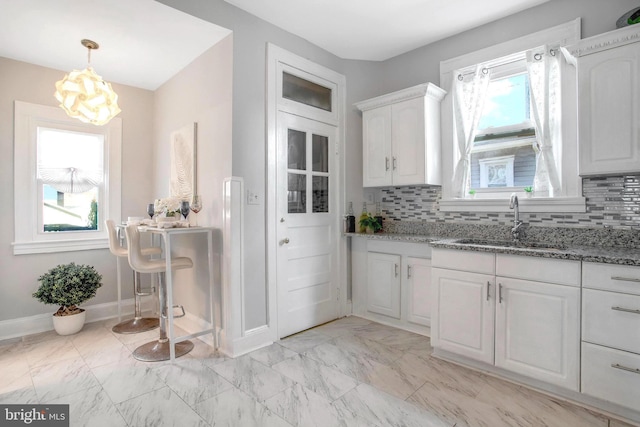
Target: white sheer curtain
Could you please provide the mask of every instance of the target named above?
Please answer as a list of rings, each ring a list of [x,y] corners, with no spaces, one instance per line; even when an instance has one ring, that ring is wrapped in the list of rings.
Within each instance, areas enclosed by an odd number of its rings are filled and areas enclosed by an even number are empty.
[[[560,66],[560,55],[555,51],[550,50],[548,46],[543,46],[527,51],[527,67],[530,83],[531,104],[532,108],[531,114],[535,125],[536,140],[534,147],[536,154],[536,171],[534,179],[534,190],[537,195],[560,196],[562,190],[554,154],[554,146],[561,145],[561,126],[560,101],[561,97]]]
[[[459,159],[456,166],[452,186],[454,193],[454,197],[463,198],[466,194],[470,165],[470,154],[473,147],[478,123],[481,117],[490,77],[490,70],[482,67],[481,63],[476,67],[474,75],[465,77],[461,72],[455,72],[452,85],[454,116],[455,137],[459,155]]]

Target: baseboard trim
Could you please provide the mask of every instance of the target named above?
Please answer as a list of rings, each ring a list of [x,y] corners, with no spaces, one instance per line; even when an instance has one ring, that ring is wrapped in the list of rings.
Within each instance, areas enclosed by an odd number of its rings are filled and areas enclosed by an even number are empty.
[[[49,313],[0,321],[0,341],[53,330],[53,324],[52,317],[53,313]],[[87,312],[86,322],[89,323],[118,317],[118,302],[107,303],[82,306]],[[122,300],[122,315],[126,316],[134,314],[134,298]],[[142,309],[146,311],[155,309],[153,301],[143,301],[142,305]]]
[[[268,324],[245,332],[244,336],[233,339],[225,336],[225,331],[221,331],[220,351],[227,356],[234,358],[246,354],[250,352],[267,346],[273,344],[272,332]]]

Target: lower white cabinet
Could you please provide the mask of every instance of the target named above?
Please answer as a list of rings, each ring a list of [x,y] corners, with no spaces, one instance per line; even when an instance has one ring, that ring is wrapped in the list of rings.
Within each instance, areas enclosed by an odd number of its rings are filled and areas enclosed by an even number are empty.
[[[434,303],[432,309],[431,342],[434,347],[487,363],[493,364],[494,358],[494,300],[490,296],[490,287],[494,284],[495,277],[491,275],[436,268],[432,268],[432,299]]]
[[[640,412],[640,267],[583,262],[582,333],[582,393],[622,406],[635,410]]]
[[[406,287],[408,296],[407,301],[407,321],[412,323],[426,326],[430,326],[431,312],[431,272],[432,268],[430,259],[414,257],[409,256],[405,258],[407,268],[406,281]]]
[[[495,342],[495,366],[530,377],[577,391],[579,386],[580,334],[580,288],[576,287],[513,279],[497,276],[498,295],[496,299]]]
[[[371,312],[380,314],[395,318],[400,320],[400,300],[401,296],[400,281],[400,270],[401,256],[397,255],[374,252],[368,252],[367,261],[368,286],[367,289],[367,310]]]
[[[428,335],[431,318],[431,249],[428,244],[378,240],[363,238],[353,238],[352,243],[352,298],[354,314],[376,321],[419,333]]]
[[[536,263],[543,263],[545,259],[496,254],[493,259],[486,253],[463,251],[442,250],[435,248],[433,254],[432,284],[433,288],[432,344],[436,349],[440,349],[476,360],[513,372],[575,391],[579,390],[580,302],[579,275],[574,261],[559,263],[555,259],[551,267],[566,284],[548,283],[507,276],[519,271],[528,279],[536,279]],[[468,269],[472,266],[483,273],[455,270],[450,267],[455,265]],[[549,267],[539,273],[548,280]],[[446,260],[443,264],[450,268],[439,268],[439,259]],[[492,271],[496,274],[486,274]]]

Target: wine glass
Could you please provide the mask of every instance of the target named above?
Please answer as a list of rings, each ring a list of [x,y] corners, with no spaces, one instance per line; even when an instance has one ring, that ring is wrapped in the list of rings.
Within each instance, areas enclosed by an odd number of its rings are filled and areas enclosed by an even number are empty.
[[[201,198],[199,195],[193,195],[192,200],[190,206],[191,211],[193,211],[195,215],[196,214],[202,209]],[[196,226],[197,224],[197,215],[196,217]]]
[[[186,221],[190,211],[190,205],[189,201],[183,200],[180,204],[180,211]]]
[[[147,212],[152,220],[155,213],[155,207],[153,203],[151,203],[147,205]]]

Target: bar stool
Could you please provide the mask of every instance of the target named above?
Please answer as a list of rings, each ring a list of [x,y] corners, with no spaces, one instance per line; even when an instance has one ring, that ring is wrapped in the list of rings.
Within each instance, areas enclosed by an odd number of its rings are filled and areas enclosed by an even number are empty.
[[[149,292],[143,292],[140,288],[140,273],[135,271],[133,272],[134,281],[134,296],[135,306],[133,319],[124,321],[119,323],[112,328],[113,333],[126,334],[130,334],[142,332],[154,329],[159,326],[159,320],[156,318],[143,318],[141,314],[141,296],[145,296],[152,295],[153,289]],[[106,220],[105,223],[109,237],[109,248],[111,253],[119,258],[127,258],[128,254],[127,248],[121,246],[117,234],[114,220]],[[144,256],[156,255],[161,253],[161,248],[156,247],[141,249]],[[120,279],[120,271],[118,271],[118,282]]]
[[[133,355],[135,359],[143,361],[161,361],[170,359],[170,344],[167,334],[166,323],[168,307],[167,306],[167,292],[165,276],[166,272],[166,260],[158,259],[149,259],[144,257],[140,245],[140,233],[137,226],[133,225],[129,225],[125,229],[127,239],[129,247],[128,254],[129,263],[133,270],[142,273],[158,273],[158,277],[160,314],[160,334],[159,339],[142,345],[134,350]],[[176,270],[178,269],[193,268],[193,261],[187,257],[177,257],[171,259],[171,268]],[[175,357],[179,357],[188,353],[193,349],[194,345],[191,341],[185,340],[175,344]],[[170,256],[170,254],[165,254],[165,256]]]

